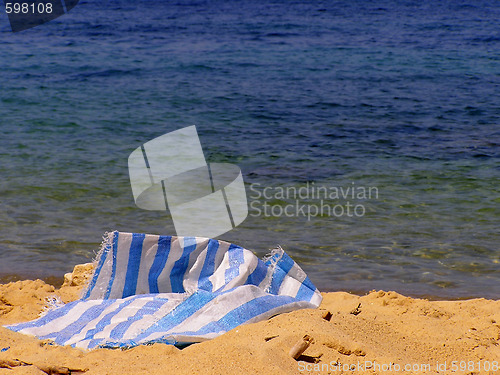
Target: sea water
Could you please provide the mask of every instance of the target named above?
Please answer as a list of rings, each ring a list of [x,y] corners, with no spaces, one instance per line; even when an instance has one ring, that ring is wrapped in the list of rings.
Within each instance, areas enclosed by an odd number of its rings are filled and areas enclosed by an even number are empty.
[[[12,33],[2,7],[0,28],[0,272],[4,280],[22,277],[60,277],[78,263],[91,261],[105,231],[114,230],[175,235],[174,225],[168,212],[140,210],[134,203],[126,163],[131,152],[149,140],[188,125],[196,125],[207,161],[237,164],[241,168],[247,191],[250,215],[239,227],[219,237],[263,254],[279,244],[300,264],[321,291],[344,290],[362,293],[374,289],[396,290],[406,294],[444,298],[500,297],[500,60],[499,3],[494,1],[253,1],[106,1],[88,0],[52,22],[18,33]],[[314,189],[329,192],[314,196]],[[358,195],[371,188],[371,195]]]

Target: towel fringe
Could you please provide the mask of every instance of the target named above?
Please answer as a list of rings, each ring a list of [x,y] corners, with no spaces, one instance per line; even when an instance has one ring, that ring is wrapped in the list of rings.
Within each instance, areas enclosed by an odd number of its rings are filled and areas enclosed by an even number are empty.
[[[103,235],[101,244],[99,249],[96,253],[94,250],[94,256],[92,262],[93,266],[93,270],[89,280],[93,280],[98,268],[98,265],[103,255],[106,248],[111,248],[113,243],[114,236],[119,232],[115,230],[110,232],[106,231]],[[83,288],[80,294],[80,299],[83,299],[87,292],[90,287],[90,283],[87,287]]]
[[[266,292],[269,292],[271,287],[273,276],[275,272],[275,268],[283,256],[284,252],[283,248],[278,244],[276,248],[272,249],[269,254],[268,254],[262,258],[262,261],[269,264],[269,270],[263,282],[263,287]]]
[[[115,233],[117,233],[117,230],[109,232],[105,232],[102,237],[102,241],[100,247],[100,248],[95,255],[92,262],[94,265],[94,269],[95,269],[100,260],[101,257],[105,249],[111,246],[112,246],[113,241]]]
[[[65,305],[63,301],[61,300],[59,296],[55,295],[47,297],[45,299],[46,304],[43,309],[39,314],[38,316],[39,318],[43,317],[51,311],[56,309]]]

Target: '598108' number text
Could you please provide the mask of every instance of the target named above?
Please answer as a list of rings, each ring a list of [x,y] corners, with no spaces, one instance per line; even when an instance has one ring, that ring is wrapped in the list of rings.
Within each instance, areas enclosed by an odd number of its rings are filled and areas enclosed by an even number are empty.
[[[52,13],[53,9],[52,3],[39,3],[37,4],[31,3],[5,2],[6,13],[9,14],[13,13],[16,14],[48,14]]]

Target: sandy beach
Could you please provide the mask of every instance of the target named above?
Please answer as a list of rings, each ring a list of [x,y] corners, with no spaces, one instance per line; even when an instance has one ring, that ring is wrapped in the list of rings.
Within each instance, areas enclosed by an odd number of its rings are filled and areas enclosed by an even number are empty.
[[[366,1],[164,1],[5,0],[0,26],[0,375],[123,375],[438,374],[455,375],[500,374],[500,0]]]
[[[366,295],[359,296],[341,292],[323,293],[323,302],[318,309],[300,310],[276,316],[266,321],[241,326],[215,339],[189,346],[181,350],[169,345],[157,344],[124,350],[99,349],[87,352],[69,347],[62,347],[0,327],[0,374],[59,374],[63,373],[108,374],[153,374],[164,373],[187,374],[323,374],[385,373],[428,374],[446,373],[469,374],[497,374],[500,357],[500,301],[477,299],[458,301],[431,301],[406,297],[395,292],[373,291]],[[33,320],[44,310],[48,298],[57,296],[65,303],[78,298],[91,270],[91,265],[76,266],[74,273],[67,275],[64,285],[58,289],[40,280],[29,280],[0,285],[0,325]],[[308,334],[314,341],[296,361],[289,354],[290,348]]]

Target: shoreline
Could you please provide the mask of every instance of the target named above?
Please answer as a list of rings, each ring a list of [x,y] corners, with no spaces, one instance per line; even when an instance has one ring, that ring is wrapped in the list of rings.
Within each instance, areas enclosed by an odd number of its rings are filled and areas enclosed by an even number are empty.
[[[493,297],[493,298],[480,295],[458,296],[450,296],[450,292],[448,295],[440,295],[428,293],[414,293],[397,288],[393,291],[396,291],[404,296],[416,299],[423,299],[431,301],[464,301],[472,299],[481,299],[481,298],[494,301],[500,298],[500,292],[497,298]],[[0,286],[11,282],[40,280],[56,288],[62,288],[65,279],[64,276],[57,276],[53,275],[45,276],[37,276],[31,277],[27,274],[19,273],[21,274],[0,274]],[[384,290],[386,289],[367,288],[341,289],[317,287],[323,293],[336,293],[343,292],[361,297],[367,295],[372,292],[378,290]]]
[[[431,370],[421,367],[400,373],[445,373],[436,367],[447,363],[447,371],[451,370],[452,363],[459,367],[461,361],[474,363],[474,374],[497,374],[484,369],[500,359],[500,300],[473,299],[458,301],[436,301],[407,297],[396,292],[374,291],[362,296],[341,292],[322,293],[323,301],[318,309],[295,310],[258,323],[242,325],[217,338],[180,349],[166,344],[146,345],[124,350],[100,349],[89,351],[59,346],[0,327],[0,364],[15,365],[14,359],[27,364],[10,369],[0,368],[0,374],[47,374],[40,369],[61,368],[85,370],[84,374],[123,374],[172,372],[178,374],[240,374],[244,373],[269,374],[387,373],[388,369],[376,365],[432,365]],[[47,297],[56,296],[66,303],[77,299],[89,276],[91,265],[78,265],[73,273],[66,275],[64,285],[58,289],[40,280],[31,281],[27,280],[0,285],[0,326],[35,319],[45,306]],[[296,361],[289,354],[290,348],[307,333],[314,341]],[[334,364],[345,366],[358,366],[355,370],[338,367]]]

